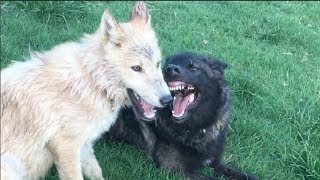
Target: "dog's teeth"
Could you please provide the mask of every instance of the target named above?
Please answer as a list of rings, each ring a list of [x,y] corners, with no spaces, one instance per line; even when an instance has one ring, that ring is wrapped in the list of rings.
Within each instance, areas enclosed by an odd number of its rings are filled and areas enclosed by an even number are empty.
[[[192,103],[193,102],[195,97],[194,93],[192,93],[189,100],[189,103]]]
[[[177,89],[182,90],[182,86],[181,85],[177,87],[179,88]]]

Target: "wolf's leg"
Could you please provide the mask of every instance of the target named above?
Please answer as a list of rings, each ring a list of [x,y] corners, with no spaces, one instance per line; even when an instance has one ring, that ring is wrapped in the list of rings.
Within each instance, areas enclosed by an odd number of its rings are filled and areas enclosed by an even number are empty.
[[[53,139],[49,141],[48,145],[49,149],[53,156],[53,159],[59,174],[60,179],[63,180],[83,180],[83,176],[81,171],[80,150],[81,144],[77,142],[74,141],[75,138],[68,138],[68,139],[60,137],[54,137]]]
[[[94,151],[92,147],[91,143],[86,143],[83,147],[81,151],[81,164],[82,170],[85,176],[92,180],[103,180],[102,171],[96,158],[94,154]]]
[[[25,168],[19,158],[15,156],[10,154],[5,153],[1,155],[1,179],[10,180],[23,180],[26,173],[25,170]]]
[[[213,168],[214,168],[215,172],[219,175],[223,175],[228,179],[245,180],[258,180],[258,177],[255,176],[236,169],[225,164],[213,163],[209,164],[209,166]]]

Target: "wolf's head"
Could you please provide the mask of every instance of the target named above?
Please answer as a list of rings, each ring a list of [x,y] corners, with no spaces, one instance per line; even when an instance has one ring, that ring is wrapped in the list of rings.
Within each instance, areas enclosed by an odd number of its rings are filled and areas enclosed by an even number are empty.
[[[107,62],[109,67],[114,67],[114,70],[110,70],[120,79],[120,83],[127,89],[127,92],[136,111],[137,115],[146,120],[154,120],[155,112],[154,106],[159,107],[163,107],[169,104],[172,100],[169,90],[163,78],[160,65],[161,58],[161,54],[156,35],[151,25],[151,18],[144,2],[137,2],[131,13],[131,18],[130,22],[118,23],[107,9],[101,19],[100,27],[98,30],[104,54],[104,58]]]

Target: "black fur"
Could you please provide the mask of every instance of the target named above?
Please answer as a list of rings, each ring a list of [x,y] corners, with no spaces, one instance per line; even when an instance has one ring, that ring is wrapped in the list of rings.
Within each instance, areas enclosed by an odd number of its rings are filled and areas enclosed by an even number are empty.
[[[221,158],[224,151],[224,146],[226,139],[226,134],[229,122],[231,107],[231,102],[230,91],[225,81],[223,73],[228,65],[216,59],[194,54],[189,52],[186,52],[175,55],[169,56],[163,69],[164,77],[167,82],[175,80],[183,81],[193,84],[200,93],[200,99],[195,108],[191,109],[185,113],[184,118],[176,118],[172,116],[170,107],[158,109],[156,122],[146,122],[142,120],[137,120],[132,109],[126,108],[122,110],[116,123],[109,132],[105,134],[105,138],[120,141],[124,141],[136,145],[145,151],[154,161],[158,165],[173,171],[180,171],[192,179],[216,179],[216,177],[204,175],[199,171],[201,167],[208,165],[214,169],[217,176],[224,176],[229,179],[258,179],[257,177],[232,168],[222,163]]]

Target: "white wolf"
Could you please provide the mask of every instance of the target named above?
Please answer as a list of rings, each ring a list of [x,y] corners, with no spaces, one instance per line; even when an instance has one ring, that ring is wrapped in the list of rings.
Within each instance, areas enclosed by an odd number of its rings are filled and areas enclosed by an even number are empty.
[[[99,28],[95,33],[84,36],[80,42],[68,42],[57,46],[49,51],[33,54],[31,58],[24,62],[16,62],[1,71],[1,179],[38,179],[44,176],[50,167],[55,163],[61,179],[83,179],[82,171],[89,179],[103,179],[102,172],[93,152],[93,143],[103,132],[108,130],[115,121],[119,110],[122,106],[131,105],[135,107],[137,115],[146,120],[152,120],[154,116],[154,106],[162,107],[168,104],[172,99],[170,92],[163,78],[160,66],[161,55],[156,36],[151,26],[150,16],[147,11],[146,5],[142,2],[138,2],[133,9],[130,22],[118,23],[107,10],[103,14]]]

